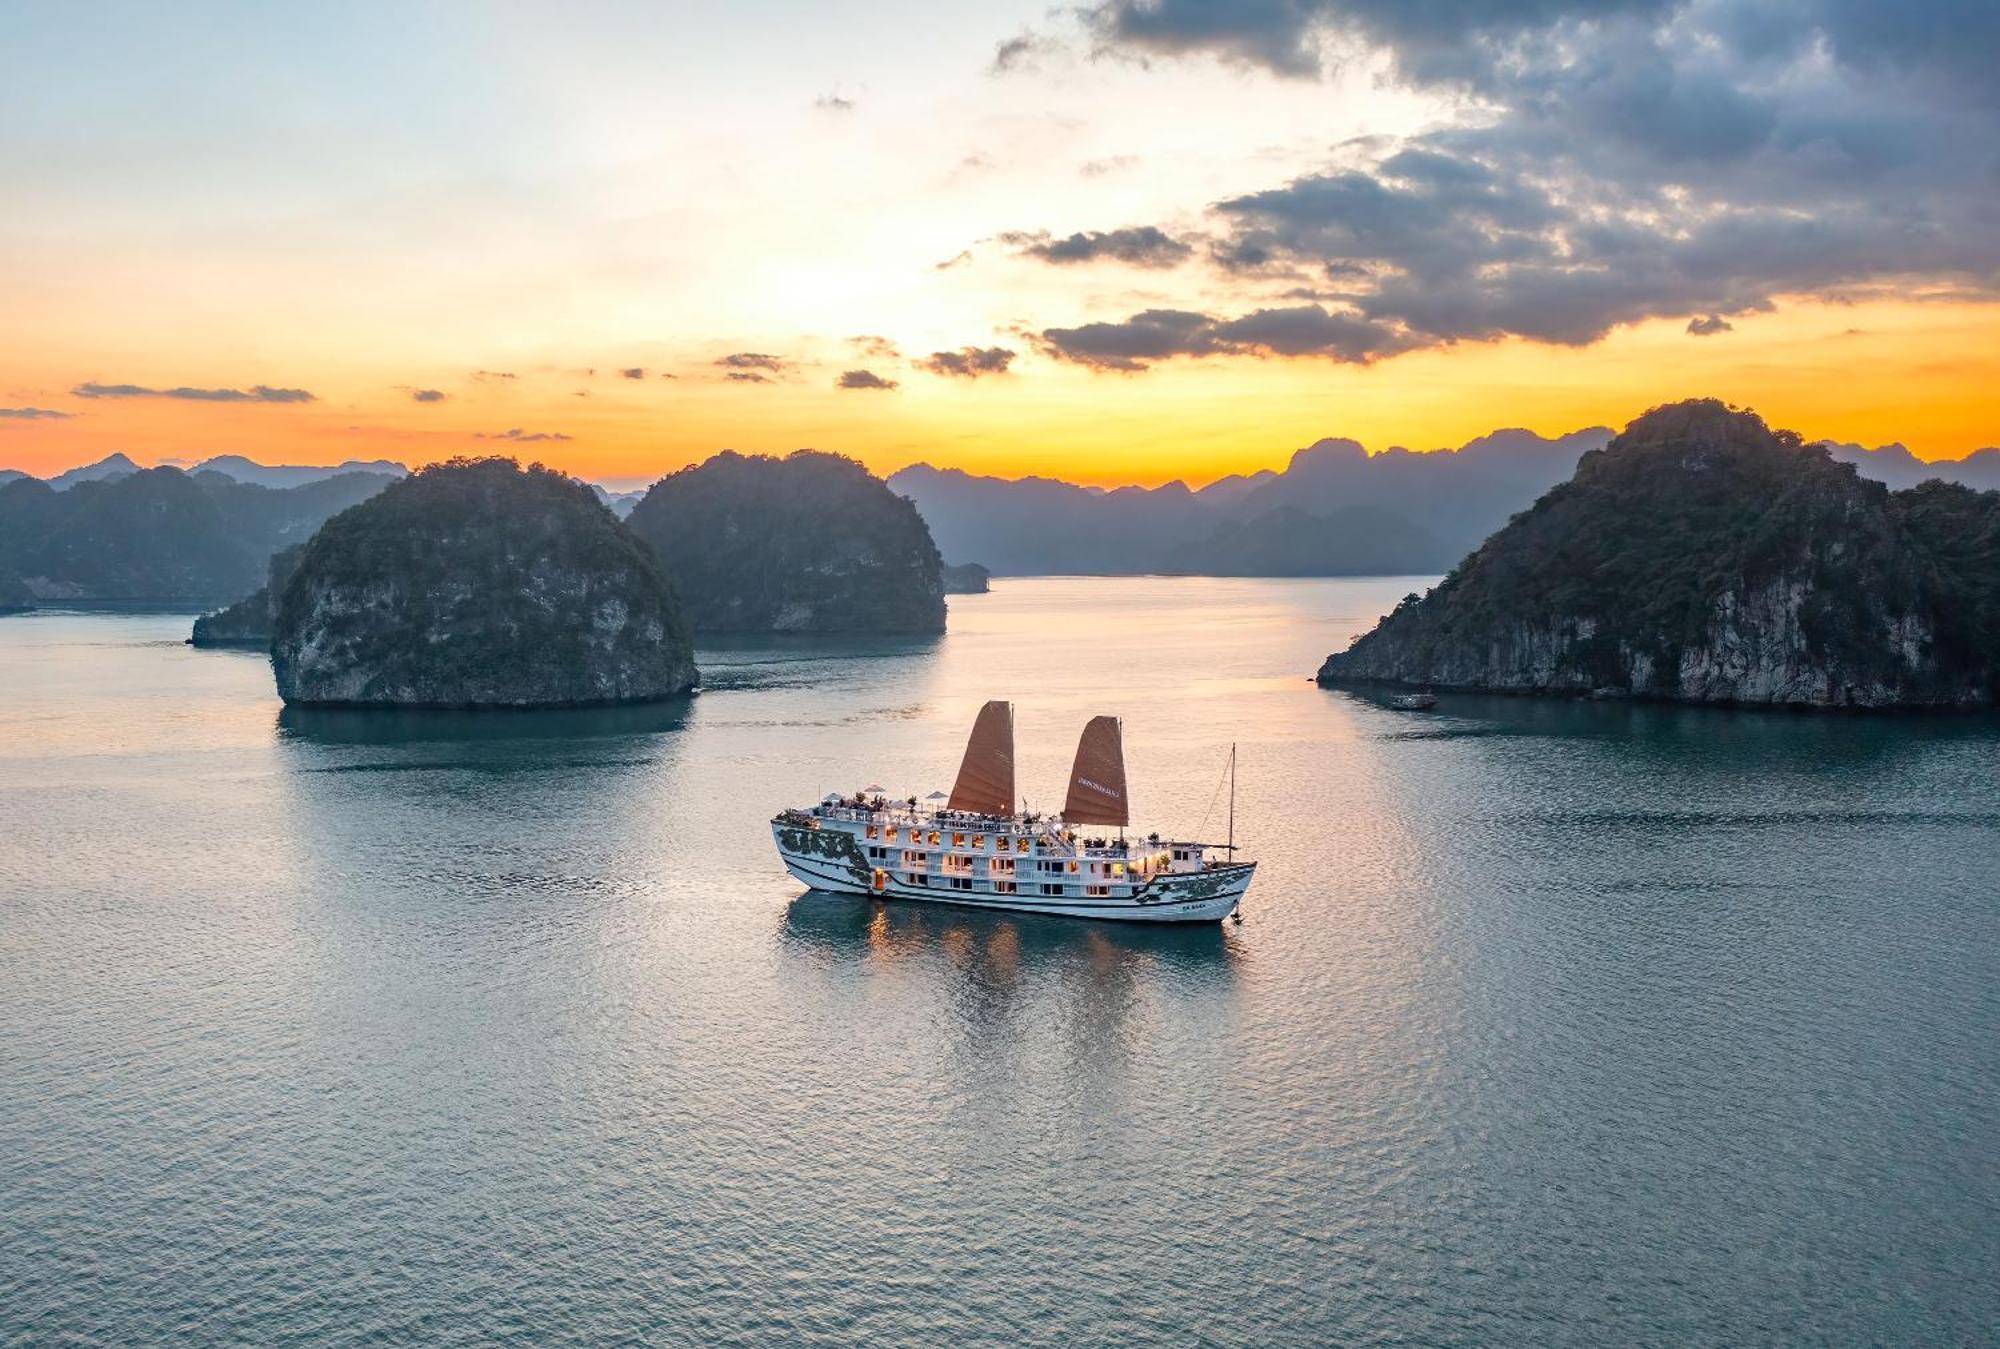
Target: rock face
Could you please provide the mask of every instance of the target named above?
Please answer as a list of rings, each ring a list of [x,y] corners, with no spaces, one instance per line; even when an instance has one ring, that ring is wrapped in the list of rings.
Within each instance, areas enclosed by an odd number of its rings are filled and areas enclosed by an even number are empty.
[[[277,602],[297,567],[304,545],[294,545],[273,555],[268,565],[266,584],[248,596],[216,612],[200,616],[194,621],[190,644],[199,647],[251,646],[269,648],[275,628]]]
[[[927,527],[913,505],[850,458],[804,450],[783,459],[726,452],[656,482],[632,513],[628,524],[653,550],[678,587],[690,621],[698,632],[941,633],[946,621],[940,558]]]
[[[972,594],[987,593],[989,589],[990,571],[976,562],[944,565],[942,576],[945,594]]]
[[[646,549],[583,485],[538,465],[524,471],[511,459],[485,459],[429,467],[329,521],[305,547],[277,603],[272,662],[280,696],[296,705],[482,708],[602,705],[656,700],[686,692],[697,680],[689,637],[673,590]]]
[[[1789,432],[1772,432],[1754,415],[1706,399],[1654,409],[1602,450],[1584,455],[1575,475],[1495,534],[1425,597],[1410,595],[1378,627],[1323,663],[1321,684],[1376,683],[1531,693],[1598,693],[1704,703],[1859,708],[1992,706],[2000,697],[2000,494],[1937,481],[1894,493]]]
[[[35,607],[35,595],[18,576],[0,572],[0,614],[25,612]]]

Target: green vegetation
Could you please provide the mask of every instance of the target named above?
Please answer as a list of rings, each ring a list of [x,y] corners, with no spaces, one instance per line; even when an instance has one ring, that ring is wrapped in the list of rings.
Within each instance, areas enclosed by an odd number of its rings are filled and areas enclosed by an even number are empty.
[[[695,680],[691,644],[678,601],[650,553],[584,485],[546,468],[497,459],[459,460],[426,469],[330,520],[306,546],[278,601],[272,659],[281,695],[294,703],[460,707],[547,706],[645,701],[684,692]]]
[[[377,493],[393,479],[376,474],[347,474],[287,490],[248,485],[222,475],[160,468],[78,483],[60,491],[37,479],[19,478],[0,486],[0,571],[17,575],[41,597],[87,600],[213,600],[246,593],[261,582],[268,558],[281,547],[304,540],[328,517]]]
[[[1605,689],[1663,698],[1846,705],[1991,703],[2000,689],[2000,496],[1937,482],[1894,494],[1789,432],[1774,432],[1753,414],[1706,399],[1655,409],[1603,449],[1583,455],[1573,479],[1556,487],[1483,544],[1426,597],[1410,600],[1321,670],[1325,682],[1355,679],[1517,689]]]
[[[652,549],[674,579],[696,630],[726,632],[746,631],[936,633],[945,627],[941,561],[929,531],[913,505],[850,458],[801,450],[783,459],[726,452],[658,481],[630,515],[630,526]]]

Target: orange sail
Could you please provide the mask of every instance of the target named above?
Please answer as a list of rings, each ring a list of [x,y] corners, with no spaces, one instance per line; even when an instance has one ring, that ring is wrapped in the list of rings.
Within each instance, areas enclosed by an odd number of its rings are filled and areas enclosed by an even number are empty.
[[[1079,743],[1063,815],[1065,822],[1125,826],[1130,823],[1120,721],[1113,716],[1099,716],[1087,723]]]
[[[947,807],[951,810],[1006,817],[1014,814],[1015,788],[1013,735],[1013,711],[1011,703],[997,700],[986,702],[977,717]]]

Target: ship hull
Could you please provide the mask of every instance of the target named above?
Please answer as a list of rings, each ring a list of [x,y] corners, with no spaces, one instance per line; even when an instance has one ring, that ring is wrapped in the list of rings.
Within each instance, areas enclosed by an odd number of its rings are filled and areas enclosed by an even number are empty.
[[[842,833],[813,831],[802,839],[797,832],[774,826],[774,840],[789,874],[811,888],[863,897],[1062,917],[1145,923],[1213,923],[1228,918],[1237,908],[1254,875],[1255,863],[1215,867],[1199,871],[1156,875],[1130,893],[1101,896],[1000,893],[982,878],[972,878],[971,889],[947,888],[950,878],[941,874],[929,877],[930,885],[909,884],[902,873],[876,870],[848,848],[833,841],[850,837]],[[787,847],[787,832],[802,844],[817,845]]]

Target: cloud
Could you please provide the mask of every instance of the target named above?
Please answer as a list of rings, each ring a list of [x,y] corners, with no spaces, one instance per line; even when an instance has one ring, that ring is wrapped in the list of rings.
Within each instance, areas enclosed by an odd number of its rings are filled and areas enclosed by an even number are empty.
[[[847,343],[863,356],[879,359],[898,360],[901,354],[896,344],[887,337],[876,335],[863,334],[846,338]]]
[[[1325,291],[1334,311],[1355,314],[1414,347],[1510,337],[1565,344],[1592,343],[1617,326],[1653,319],[1697,320],[1767,309],[1786,294],[1831,301],[1884,288],[1962,298],[2000,296],[2000,234],[1990,223],[2000,175],[2000,82],[1991,78],[1991,54],[2000,48],[2000,7],[1983,0],[1944,0],[1889,11],[1863,0],[1396,0],[1102,0],[1083,12],[1088,32],[1104,51],[1136,57],[1208,56],[1290,77],[1317,76],[1353,54],[1383,55],[1394,79],[1464,110],[1455,121],[1408,137],[1376,137],[1335,147],[1321,170],[1211,204],[1211,261],[1227,274]]]
[[[527,432],[517,427],[498,433],[478,433],[475,438],[482,439],[504,440],[523,443],[571,441],[575,438],[567,433],[553,432]]]
[[[1263,357],[1314,357],[1359,364],[1406,349],[1410,342],[1400,331],[1353,311],[1330,311],[1316,304],[1258,310],[1227,320],[1192,311],[1161,309],[1143,311],[1119,322],[1096,322],[1070,328],[1048,328],[1038,336],[1043,348],[1054,357],[1102,370],[1132,373],[1146,370],[1151,363],[1179,356],[1245,355]]]
[[[718,366],[735,370],[755,370],[778,374],[786,372],[790,365],[785,359],[771,354],[751,352],[737,352],[720,358],[714,363]]]
[[[640,367],[632,367],[619,370],[621,377],[628,380],[642,380],[646,378],[646,371]]]
[[[843,372],[836,381],[836,387],[843,389],[892,390],[900,386],[897,381],[887,379],[867,369],[854,369]]]
[[[982,348],[967,346],[955,351],[938,351],[914,363],[918,368],[940,376],[975,379],[985,375],[1006,373],[1017,354],[1014,350],[1002,347]]]
[[[1021,35],[998,42],[988,73],[998,75],[1039,69],[1046,60],[1063,53],[1062,44],[1051,37],[1025,30]]]
[[[951,257],[934,264],[934,270],[951,270],[971,260],[972,254],[971,249],[964,249]]]
[[[302,403],[316,401],[314,395],[304,390],[257,385],[249,389],[223,388],[210,389],[183,387],[162,389],[126,384],[111,385],[91,382],[77,385],[71,392],[73,396],[91,399],[116,398],[159,398],[190,401],[239,403]]]
[[[434,389],[419,389],[412,392],[412,397],[414,401],[422,403],[433,403],[445,401],[447,396],[441,391]]]
[[[1087,161],[1081,165],[1079,171],[1082,176],[1088,178],[1101,177],[1124,171],[1136,166],[1140,161],[1137,155],[1116,155]]]
[[[77,415],[69,412],[28,407],[20,408],[0,408],[0,419],[23,420],[59,420],[72,419]]]
[[[769,376],[761,373],[741,371],[731,371],[726,374],[726,379],[733,382],[763,384],[772,382]]]
[[[828,93],[820,95],[814,99],[814,107],[818,110],[837,113],[846,113],[854,111],[857,105],[855,100],[835,94]]]
[[[473,373],[474,379],[485,380],[495,379],[506,380],[515,380],[519,377],[515,372],[478,370]]]
[[[1711,314],[1704,317],[1695,317],[1687,323],[1686,332],[1696,336],[1708,336],[1733,331],[1733,325],[1719,315]]]
[[[1148,225],[1101,231],[1078,232],[1057,240],[1044,233],[1007,232],[999,236],[1002,242],[1017,249],[1017,256],[1033,258],[1056,265],[1108,260],[1146,268],[1172,268],[1193,254],[1192,246],[1167,234],[1157,227]]]

